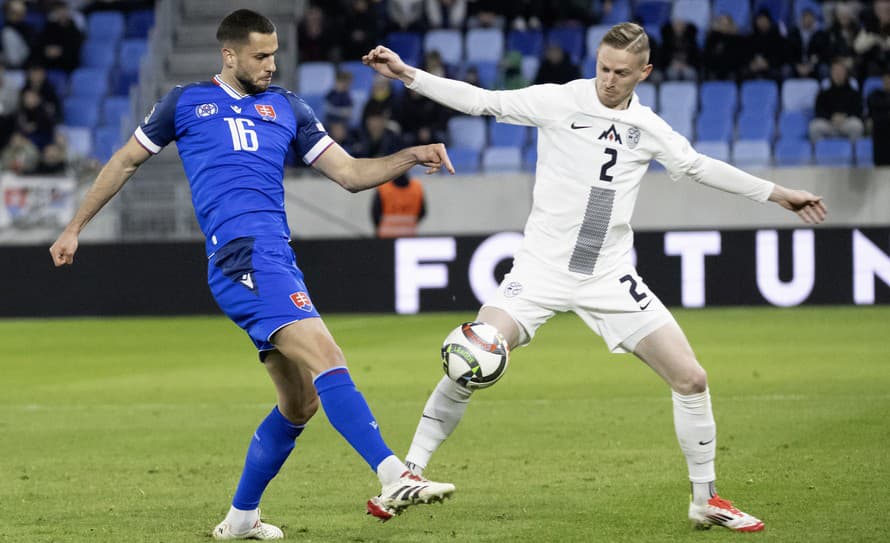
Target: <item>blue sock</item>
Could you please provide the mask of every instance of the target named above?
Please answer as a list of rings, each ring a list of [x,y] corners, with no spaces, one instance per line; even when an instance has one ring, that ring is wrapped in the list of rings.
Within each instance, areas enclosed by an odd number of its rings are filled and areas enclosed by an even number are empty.
[[[277,473],[295,446],[295,440],[303,431],[304,425],[295,425],[286,419],[276,405],[259,426],[254,434],[247,452],[244,469],[231,505],[238,509],[249,511],[257,508],[266,486]]]
[[[326,415],[333,426],[365,460],[375,472],[382,460],[393,454],[382,438],[376,421],[362,395],[356,388],[346,367],[338,366],[321,373],[315,378],[314,383]]]

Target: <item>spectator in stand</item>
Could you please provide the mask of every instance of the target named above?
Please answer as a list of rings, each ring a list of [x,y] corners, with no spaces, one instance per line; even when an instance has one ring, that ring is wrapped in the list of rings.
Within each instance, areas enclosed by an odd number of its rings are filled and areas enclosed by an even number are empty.
[[[449,70],[442,58],[440,53],[437,50],[427,51],[424,57],[424,70],[434,75],[441,77],[449,77]]]
[[[83,32],[78,27],[74,20],[71,9],[65,1],[59,1],[52,4],[48,17],[48,21],[41,35],[42,48],[41,55],[43,65],[48,69],[59,69],[69,73],[79,65],[80,57],[80,51],[84,38]]]
[[[565,53],[560,45],[556,43],[549,43],[546,48],[544,57],[539,66],[537,74],[534,83],[536,84],[553,83],[560,84],[581,78],[579,67],[573,63],[569,57]]]
[[[364,132],[360,141],[355,145],[356,157],[371,158],[389,155],[395,150],[401,149],[402,145],[398,134],[387,126],[388,119],[381,112],[372,112],[364,119]]]
[[[327,23],[322,9],[316,6],[310,6],[305,9],[304,15],[298,26],[298,36],[299,62],[333,61],[334,34]]]
[[[740,35],[734,21],[730,15],[723,13],[716,16],[706,39],[703,58],[704,72],[705,79],[718,79],[723,80],[736,79],[746,57],[746,47],[745,38]]]
[[[45,68],[39,64],[33,64],[28,67],[26,81],[23,90],[33,90],[40,96],[47,109],[57,121],[61,120],[61,102],[54,86],[47,80]]]
[[[860,74],[863,78],[882,74],[885,66],[890,65],[890,0],[875,0],[870,10],[863,11],[862,20],[863,24],[853,43],[854,49],[862,66]]]
[[[827,137],[843,137],[854,139],[861,137],[864,131],[864,127],[862,119],[862,100],[859,93],[850,83],[849,73],[844,60],[839,58],[832,62],[830,76],[830,86],[821,90],[817,96],[815,106],[815,118],[810,122],[809,129],[810,139],[814,142]]]
[[[26,88],[21,93],[16,126],[17,131],[29,138],[40,150],[53,141],[56,123],[51,106],[47,104],[35,90]]]
[[[37,44],[36,32],[26,20],[27,8],[25,2],[21,0],[9,0],[4,7],[5,23],[0,29],[0,49],[3,53],[3,64],[9,69],[22,69],[31,57]]]
[[[380,75],[375,75],[372,85],[370,96],[364,106],[362,114],[363,124],[365,123],[368,116],[376,114],[382,115],[387,123],[391,120],[395,119],[395,111],[398,106],[397,99],[393,93],[390,80]]]
[[[40,157],[40,151],[26,136],[18,132],[14,132],[9,142],[0,154],[0,165],[2,169],[8,171],[21,175],[32,173],[37,168]]]
[[[793,26],[788,34],[789,62],[792,68],[792,77],[803,78],[810,77],[820,79],[823,75],[818,68],[820,61],[823,65],[826,61],[820,59],[829,46],[828,34],[822,29],[817,17],[812,8],[808,7],[802,10],[797,25]]]
[[[87,14],[97,11],[117,11],[126,13],[138,10],[149,9],[154,6],[154,0],[94,0],[79,9],[82,13]]]
[[[387,14],[390,24],[390,31],[404,31],[421,32],[425,30],[424,23],[424,0],[388,0],[387,9]]]
[[[10,78],[6,77],[5,72],[5,67],[0,63],[0,149],[6,146],[10,139],[16,124],[18,109],[20,90]]]
[[[346,14],[341,23],[340,42],[343,60],[358,60],[371,48],[382,40],[382,21],[372,10],[368,0],[352,0],[345,12]]]
[[[856,19],[856,6],[852,4],[837,2],[834,8],[834,21],[827,31],[829,44],[820,61],[827,63],[833,63],[836,58],[845,58],[848,69],[852,70],[855,51],[853,46],[855,38],[859,31],[859,25]]]
[[[890,67],[886,67],[882,77],[882,87],[871,92],[867,98],[868,109],[872,124],[873,157],[875,165],[890,165]]]
[[[36,168],[33,173],[50,175],[65,173],[67,168],[66,157],[66,149],[59,142],[53,142],[45,146],[41,154],[40,160]]]
[[[356,155],[356,147],[357,137],[350,128],[348,122],[340,120],[333,120],[324,124],[330,137],[351,155]]]
[[[397,119],[402,131],[403,145],[421,145],[446,140],[447,134],[446,126],[450,114],[449,110],[435,102],[426,98],[410,89],[406,89],[404,98],[401,106],[397,111]]]
[[[743,79],[772,79],[777,81],[781,80],[788,55],[788,46],[786,41],[780,33],[768,10],[762,8],[755,16],[752,33],[748,37],[748,61],[743,73]]]
[[[465,69],[464,74],[462,80],[465,82],[477,87],[484,87],[480,79],[478,69],[476,66],[470,65]]]
[[[425,0],[425,10],[426,18],[429,28],[434,29],[441,28],[462,29],[466,22],[467,14],[467,0]],[[370,48],[365,50],[366,53]]]
[[[325,97],[325,124],[338,121],[344,122],[349,124],[352,118],[354,106],[350,90],[353,79],[352,73],[341,69],[336,75],[334,86]]]
[[[529,86],[530,82],[525,78],[522,72],[522,55],[517,51],[508,51],[503,57],[499,64],[499,72],[497,88],[505,90],[513,90],[523,88]]]
[[[680,80],[697,81],[701,62],[701,55],[697,41],[698,30],[695,25],[679,18],[673,18],[669,23],[665,23],[662,28],[662,41],[659,67],[667,80]]]
[[[372,219],[374,223],[377,237],[383,239],[387,238],[410,237],[416,236],[418,224],[426,216],[426,206],[423,185],[419,179],[409,177],[408,171],[394,180],[377,187],[372,203]]]

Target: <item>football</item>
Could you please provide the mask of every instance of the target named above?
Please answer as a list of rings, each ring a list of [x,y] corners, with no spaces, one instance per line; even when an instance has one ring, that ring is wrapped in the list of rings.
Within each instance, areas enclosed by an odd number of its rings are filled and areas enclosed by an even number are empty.
[[[443,368],[447,376],[456,382],[471,389],[479,389],[491,386],[501,378],[507,368],[509,356],[509,349],[503,337],[495,327],[481,322],[468,322],[462,324],[449,333],[444,342],[441,351]]]

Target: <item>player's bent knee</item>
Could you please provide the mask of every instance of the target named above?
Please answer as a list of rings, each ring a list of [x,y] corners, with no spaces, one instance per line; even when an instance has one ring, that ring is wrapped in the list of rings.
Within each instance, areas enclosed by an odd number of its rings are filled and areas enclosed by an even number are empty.
[[[307,423],[317,412],[320,406],[320,402],[317,394],[312,394],[310,397],[302,398],[286,403],[286,405],[280,405],[279,408],[284,416],[293,424],[302,425]]]
[[[690,368],[673,384],[672,388],[677,392],[684,395],[698,394],[704,392],[707,388],[707,373],[700,365],[696,364]]]

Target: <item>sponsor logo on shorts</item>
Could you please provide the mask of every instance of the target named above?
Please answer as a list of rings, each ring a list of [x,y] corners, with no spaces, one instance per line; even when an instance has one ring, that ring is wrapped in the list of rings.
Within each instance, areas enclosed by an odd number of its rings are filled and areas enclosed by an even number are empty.
[[[290,299],[295,305],[295,306],[304,311],[309,312],[313,311],[313,306],[311,301],[306,292],[300,291],[301,292],[296,292],[290,295]]]
[[[517,296],[522,292],[523,288],[522,284],[518,282],[514,281],[507,284],[504,288],[504,295],[509,298]]]

